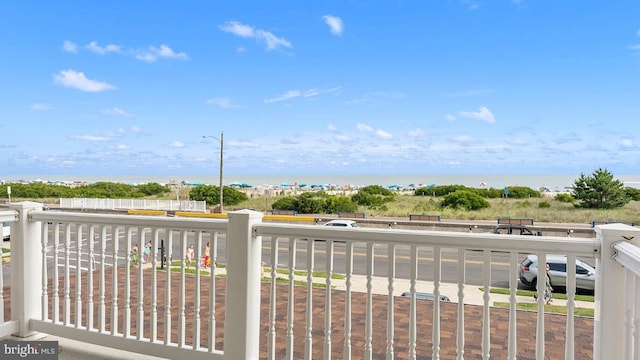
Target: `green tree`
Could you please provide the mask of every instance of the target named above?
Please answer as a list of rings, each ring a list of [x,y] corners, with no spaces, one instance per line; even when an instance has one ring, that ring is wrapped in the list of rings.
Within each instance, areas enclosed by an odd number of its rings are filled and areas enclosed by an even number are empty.
[[[219,186],[207,185],[198,185],[191,190],[189,194],[190,199],[198,201],[206,201],[207,204],[219,204]],[[223,189],[223,206],[232,205],[236,205],[244,201],[249,200],[245,193],[226,186]]]
[[[630,199],[625,192],[623,184],[621,181],[615,179],[612,173],[605,169],[599,168],[590,176],[581,173],[580,177],[576,180],[573,187],[572,196],[579,202],[573,205],[579,208],[602,209],[610,209],[619,208],[628,203]]]

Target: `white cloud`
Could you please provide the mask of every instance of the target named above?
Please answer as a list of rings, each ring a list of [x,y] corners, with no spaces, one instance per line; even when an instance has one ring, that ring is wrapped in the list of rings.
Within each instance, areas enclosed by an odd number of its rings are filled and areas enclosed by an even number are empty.
[[[87,49],[92,52],[96,54],[102,55],[110,53],[120,53],[121,51],[121,47],[117,45],[110,44],[103,47],[99,46],[96,41],[92,41],[87,45],[86,46]]]
[[[77,53],[77,44],[74,43],[68,40],[65,40],[62,47],[62,50],[69,53]]]
[[[292,99],[301,96],[301,95],[300,91],[294,90],[290,90],[279,96],[275,98],[265,100],[266,103],[271,103]]]
[[[393,135],[385,131],[381,130],[377,130],[376,132],[376,136],[381,139],[389,139],[393,138]]]
[[[350,140],[350,138],[348,136],[340,134],[337,134],[335,137],[335,139],[341,142],[349,142]]]
[[[133,115],[117,107],[112,108],[108,109],[103,109],[102,112],[103,114],[113,116],[129,117],[133,117]]]
[[[281,46],[291,48],[292,46],[290,42],[283,38],[279,38],[270,32],[262,30],[258,30],[256,33],[256,39],[260,42],[266,44],[268,50],[273,50]]]
[[[477,112],[469,111],[471,112],[461,111],[456,114],[460,117],[474,119],[483,121],[487,123],[495,123],[495,118],[492,112],[486,107],[482,106],[478,110]]]
[[[640,29],[638,29],[636,33],[636,35],[640,37]]]
[[[260,43],[265,43],[267,50],[273,50],[282,47],[292,48],[292,44],[284,38],[277,37],[272,33],[268,31],[259,29],[254,29],[254,27],[235,21],[228,21],[219,27],[222,31],[230,33],[243,38],[253,38]]]
[[[630,50],[635,51],[640,51],[640,44],[635,44],[637,45],[632,45],[628,47]]]
[[[619,142],[620,147],[629,148],[634,146],[633,140],[628,138],[626,139],[621,139]]]
[[[265,100],[266,103],[272,103],[281,101],[288,100],[299,97],[312,97],[336,91],[341,89],[341,87],[336,87],[328,89],[320,89],[314,88],[306,90],[302,92],[298,90],[292,90],[288,91],[281,95],[275,98]]]
[[[330,123],[330,124],[327,125],[328,132],[329,131],[333,132],[338,130],[337,129],[334,125]]]
[[[465,135],[458,135],[460,136],[456,136],[451,139],[453,142],[460,143],[467,143],[471,142],[471,138],[469,136]]]
[[[359,123],[358,122],[357,126],[356,126],[359,131],[366,132],[373,132],[374,130],[373,128],[365,124]]]
[[[416,129],[409,131],[409,136],[414,137],[421,137],[425,135],[425,132],[421,129]]]
[[[169,146],[173,148],[181,148],[185,147],[185,143],[181,142],[183,141],[177,141],[177,140],[170,143]]]
[[[451,121],[451,122],[456,120],[458,118],[455,116],[450,114],[446,114],[445,117],[445,118],[447,121]]]
[[[111,137],[105,136],[85,135],[74,135],[69,138],[76,140],[80,140],[96,142],[111,141],[112,139]]]
[[[242,24],[236,21],[228,21],[223,25],[218,27],[223,31],[228,32],[241,37],[245,37],[250,38],[255,37],[254,27]]]
[[[33,104],[29,107],[33,110],[40,111],[48,110],[51,108],[48,104],[40,103],[34,103],[36,104]]]
[[[229,98],[225,97],[221,98],[211,98],[206,101],[206,104],[215,105],[216,105],[222,108],[238,108],[242,106],[234,104],[233,104]]]
[[[188,60],[189,58],[187,54],[183,52],[179,52],[177,53],[167,45],[163,44],[158,48],[151,46],[144,50],[138,51],[135,57],[136,59],[147,62],[155,62],[159,58],[163,58],[183,60]]]
[[[73,88],[87,92],[98,92],[115,89],[115,87],[107,83],[94,80],[88,79],[83,72],[78,72],[74,70],[64,70],[59,73],[53,75],[54,82],[66,87]]]
[[[330,15],[326,15],[322,18],[329,27],[332,34],[340,36],[342,33],[344,29],[344,25],[342,20],[338,17]]]
[[[128,150],[131,148],[128,145],[120,144],[113,146],[112,149],[119,150]]]

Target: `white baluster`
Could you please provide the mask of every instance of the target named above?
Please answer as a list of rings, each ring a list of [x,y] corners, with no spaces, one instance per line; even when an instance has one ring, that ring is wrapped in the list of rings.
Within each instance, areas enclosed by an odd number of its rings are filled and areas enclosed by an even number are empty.
[[[182,229],[180,232],[180,265],[180,282],[179,295],[178,334],[178,338],[177,342],[179,347],[181,348],[185,346],[186,330],[186,317],[185,313],[186,309],[186,301],[185,297],[186,287],[185,271],[186,267],[186,250],[187,246],[188,232]],[[200,268],[198,264],[200,262],[198,259],[196,266],[196,271],[199,271]]]
[[[64,295],[63,302],[63,323],[68,326],[70,323],[70,310],[71,306],[70,291],[70,254],[71,232],[71,224],[67,223],[65,227],[64,238]]]
[[[151,273],[151,299],[150,322],[150,342],[156,342],[158,335],[157,322],[158,324],[157,301],[157,283],[158,279],[157,268],[157,251],[159,244],[160,229],[152,229],[153,233],[150,257],[152,266]]]
[[[386,356],[387,360],[391,360],[394,359],[394,287],[396,255],[395,245],[389,243],[388,248],[387,270],[388,286],[388,298],[387,321],[387,333]]]
[[[546,254],[540,253],[537,255],[538,261],[537,294],[538,298],[538,305],[536,339],[536,360],[543,360],[545,351],[545,342],[544,319],[544,308],[545,304],[544,295],[546,276]]]
[[[464,355],[465,339],[464,332],[465,328],[464,313],[464,301],[465,295],[464,291],[465,285],[466,266],[465,259],[465,249],[458,249],[458,264],[457,268],[458,288],[458,303],[457,308],[458,312],[457,319],[457,329],[456,348],[457,360],[464,360]]]
[[[312,343],[313,337],[312,333],[313,323],[313,273],[315,265],[315,256],[314,252],[315,248],[314,240],[310,239],[306,239],[307,247],[307,296],[305,322],[306,320],[305,345],[305,351],[304,358],[308,360],[312,359],[313,352],[312,347]]]
[[[435,360],[440,360],[440,294],[441,272],[441,247],[434,247],[434,295],[433,318],[433,334],[432,332],[433,349],[432,358]]]
[[[276,360],[275,347],[276,349],[276,314],[277,310],[276,306],[277,274],[277,269],[279,248],[279,239],[276,235],[271,238],[271,267],[270,280],[271,284],[270,291],[269,325],[268,342],[268,360]]]
[[[286,354],[286,359],[293,360],[294,342],[294,334],[293,332],[295,316],[295,301],[294,280],[296,245],[296,239],[292,238],[289,238],[289,253],[288,251],[289,260],[288,264],[289,278],[287,320],[287,333],[286,337],[287,341]]]
[[[49,234],[49,227],[47,223],[44,223],[42,227],[41,245],[42,261],[42,283],[41,304],[42,320],[48,320],[49,313],[48,300],[49,300],[48,291],[47,251]],[[4,316],[2,318],[4,321]]]
[[[215,307],[216,289],[216,263],[217,259],[218,239],[218,233],[213,231],[213,238],[211,244],[211,263],[210,286],[209,309],[210,307],[209,332],[209,352],[213,352],[216,348],[216,318],[215,313],[216,305]],[[198,258],[196,255],[196,259]]]
[[[410,290],[411,294],[410,301],[410,312],[409,316],[410,320],[409,327],[409,360],[416,360],[417,321],[416,312],[416,284],[418,264],[418,250],[416,246],[411,246],[410,255],[410,262],[409,266],[410,274]]]
[[[567,302],[566,301],[567,310],[565,352],[565,360],[574,360],[574,346],[575,335],[574,331],[575,321],[575,314],[574,316],[575,308],[576,278],[576,257],[573,255],[567,255],[566,276],[566,288]]]
[[[105,281],[105,277],[106,243],[106,226],[101,226],[100,237],[100,262],[99,285],[99,332],[105,332],[106,326],[106,322]]]
[[[333,266],[333,251],[334,249],[333,240],[326,240],[326,264],[325,268],[326,272],[326,290],[325,313],[325,328],[324,351],[324,360],[331,360],[331,330],[332,326],[331,317],[332,312],[331,309],[331,302]]]
[[[488,360],[490,357],[490,295],[491,269],[491,252],[487,250],[484,250],[483,255],[484,255],[483,264],[483,286],[484,290],[483,297],[483,318],[482,341],[482,355],[483,359]]]
[[[372,359],[373,352],[372,345],[373,331],[372,306],[373,308],[372,299],[372,290],[373,286],[372,281],[374,269],[374,248],[372,243],[367,243],[366,272],[367,281],[366,286],[367,290],[365,324],[365,359],[370,360]]]
[[[173,255],[172,251],[173,245],[173,229],[165,229],[165,233],[167,238],[167,266],[165,276],[165,315],[164,319],[165,323],[164,330],[164,344],[166,345],[171,343],[171,309],[172,305],[171,298],[171,290],[172,286],[171,275],[171,265]],[[195,259],[198,260],[197,254],[199,254],[196,249]]]
[[[132,328],[131,319],[131,270],[134,265],[133,261],[132,252],[131,253],[132,248],[133,228],[128,226],[125,230],[126,241],[125,242],[125,248],[127,259],[125,269],[125,277],[124,300],[124,322],[123,337],[128,338],[131,334],[131,326]]]
[[[519,270],[518,263],[518,252],[511,252],[510,255],[509,280],[509,287],[510,295],[509,300],[510,304],[509,315],[509,324],[508,347],[508,360],[516,360],[517,346],[517,299],[516,297],[518,285]]]
[[[352,289],[353,255],[353,242],[347,242],[346,247],[346,262],[345,267],[346,277],[345,284],[346,288],[345,301],[345,332],[344,349],[343,358],[346,360],[351,360],[351,354],[352,350],[351,345],[351,330],[352,326],[351,322],[352,294]]]
[[[76,256],[76,279],[75,290],[76,294],[75,305],[75,328],[80,328],[82,321],[82,262],[83,240],[84,229],[86,229],[86,225],[78,224],[76,231],[76,245],[77,249]],[[43,278],[46,280],[46,277]]]
[[[200,311],[201,303],[200,305],[201,289],[201,278],[199,261],[196,261],[195,286],[195,294],[193,334],[193,349],[196,350],[199,348],[200,336],[200,328],[201,322],[200,315]],[[203,241],[202,242],[203,235],[202,231],[200,230],[196,232],[196,245],[199,249],[202,245]],[[215,268],[212,257],[211,262],[210,269]],[[211,257],[211,249],[209,255]]]
[[[122,228],[114,226],[112,229],[112,253],[113,257],[112,266],[112,291],[111,324],[111,334],[114,335],[118,333],[118,320],[119,316],[118,301],[118,275],[119,269],[118,264],[119,252],[120,230]],[[79,248],[78,251],[79,254]]]
[[[60,318],[59,309],[59,282],[58,284],[59,274],[58,251],[60,231],[60,224],[56,223],[54,227],[54,241],[52,249],[53,261],[53,276],[52,280],[53,292],[52,318],[52,322],[55,323],[59,322]]]
[[[143,339],[144,333],[144,273],[143,269],[144,257],[144,248],[146,244],[146,229],[138,227],[138,231],[139,247],[138,251],[139,255],[137,280],[138,282],[138,295],[137,293],[138,301],[138,306],[136,326],[136,339],[139,341]]]

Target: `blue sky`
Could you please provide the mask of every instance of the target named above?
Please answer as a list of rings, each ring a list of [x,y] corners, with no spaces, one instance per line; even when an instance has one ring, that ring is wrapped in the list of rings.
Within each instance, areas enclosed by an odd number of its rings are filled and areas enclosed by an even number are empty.
[[[41,174],[200,174],[217,172],[220,146],[217,140],[202,135],[224,136],[224,165],[226,174],[309,174],[338,173],[367,174],[589,174],[601,166],[617,174],[640,174],[640,130],[640,4],[636,1],[534,1],[530,0],[336,1],[15,1],[0,2],[1,110],[0,175]]]

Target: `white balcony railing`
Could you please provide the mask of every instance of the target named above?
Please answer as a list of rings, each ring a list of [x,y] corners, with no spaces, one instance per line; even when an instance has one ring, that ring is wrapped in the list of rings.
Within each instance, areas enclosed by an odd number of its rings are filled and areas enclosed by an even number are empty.
[[[26,339],[38,332],[160,357],[200,359],[314,358],[392,358],[488,357],[513,359],[534,356],[538,359],[553,357],[576,358],[576,331],[575,322],[579,320],[574,316],[576,275],[571,264],[578,258],[594,258],[597,269],[592,351],[593,359],[631,359],[640,357],[640,304],[638,278],[640,271],[639,229],[621,224],[596,226],[597,237],[588,239],[366,228],[346,229],[262,221],[262,214],[246,210],[228,213],[228,220],[43,211],[39,203],[10,204],[11,210],[0,212],[0,220],[12,221],[10,281],[0,284],[0,309],[10,301],[10,316],[0,315],[0,338],[12,334]],[[545,326],[551,326],[540,295],[537,307],[533,348],[525,348],[530,341],[519,336],[518,321],[532,315],[516,311],[519,257],[529,253],[537,254],[542,263],[548,253],[567,255],[569,265],[564,345],[545,341]],[[509,288],[509,311],[503,324],[497,324],[489,290],[496,275],[492,258],[507,258],[506,280]],[[426,306],[415,298],[424,282],[428,282],[437,300],[446,281],[457,284],[457,305],[436,301]],[[207,270],[199,260],[193,266],[195,273],[187,268],[187,248],[193,243],[195,259],[200,259],[205,242],[211,244],[211,257],[220,264]],[[480,274],[483,297],[482,307],[466,308],[471,274]],[[131,263],[130,252],[135,243],[141,247],[151,241],[149,264]],[[507,343],[504,355],[496,350],[495,328],[505,329],[503,341]],[[454,341],[450,338],[449,323],[440,321],[445,313],[455,314]],[[408,283],[411,298],[399,300],[396,294]],[[481,328],[471,330],[464,325],[476,319]],[[380,284],[386,288],[382,297],[374,290]],[[480,337],[467,338],[474,330],[481,333]],[[343,282],[345,291],[335,289],[338,282]],[[334,279],[334,273],[345,275],[343,280]],[[164,266],[161,261],[165,254],[169,261]],[[11,300],[3,296],[10,288]],[[302,285],[295,281],[304,276]]]

